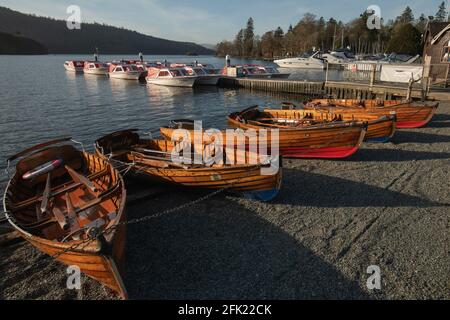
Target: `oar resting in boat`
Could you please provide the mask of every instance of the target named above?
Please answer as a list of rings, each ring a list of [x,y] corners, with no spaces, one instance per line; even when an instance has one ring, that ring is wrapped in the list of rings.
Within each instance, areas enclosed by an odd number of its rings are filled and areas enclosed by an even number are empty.
[[[439,102],[432,101],[420,102],[389,100],[362,100],[340,99],[315,99],[305,103],[302,107],[309,110],[319,110],[331,112],[340,112],[338,113],[349,112],[355,114],[386,116],[395,114],[397,119],[397,129],[419,128],[426,126],[432,119],[439,106]]]
[[[70,142],[70,138],[63,138],[41,144],[18,153],[7,160],[17,161],[15,173],[9,182],[4,197],[4,207],[8,221],[23,238],[28,241],[39,250],[68,265],[78,265],[82,272],[115,291],[123,298],[128,297],[122,278],[125,232],[125,226],[120,224],[124,218],[124,209],[126,194],[123,181],[116,169],[107,161],[91,154],[77,150]]]
[[[222,163],[210,164],[208,159],[201,159],[206,146],[201,146],[197,149],[193,147],[184,154],[175,151],[182,149],[179,144],[164,140],[142,139],[135,130],[125,130],[108,135],[97,140],[95,144],[97,154],[116,163],[130,166],[130,172],[147,176],[160,183],[169,183],[190,188],[225,189],[244,193],[246,196],[265,201],[273,199],[278,193],[281,186],[282,169],[279,156],[264,158],[260,155],[244,151],[243,158],[239,159],[238,151],[234,154],[226,150],[221,156]],[[176,161],[172,160],[172,154],[178,155]],[[182,163],[186,156],[190,160]]]
[[[397,126],[397,120],[396,111],[391,114],[376,114],[357,112],[350,110],[336,110],[332,109],[328,110],[320,109],[298,109],[293,103],[283,102],[281,109],[263,109],[263,115],[254,119],[248,121],[249,124],[259,124],[252,121],[259,121],[263,126],[266,122],[293,127],[298,127],[325,124],[340,123],[354,121],[367,122],[368,126],[364,141],[373,142],[387,142],[394,136]],[[240,115],[241,121],[245,121],[246,116],[244,112],[244,115]],[[249,112],[256,109],[252,109],[247,112]]]
[[[228,116],[228,123],[233,127],[243,129],[246,135],[243,138],[248,149],[253,146],[252,137],[251,138],[246,134],[253,134],[258,140],[263,139],[270,152],[273,145],[280,147],[279,150],[282,156],[294,158],[345,158],[352,155],[358,150],[364,139],[369,124],[365,121],[351,121],[322,123],[311,125],[287,126],[283,124],[261,122],[261,119],[274,118],[281,119],[282,115],[274,117],[260,110],[256,105],[241,112],[237,112]],[[190,133],[191,143],[195,143],[195,138],[196,133],[193,129],[192,123],[178,121],[174,121],[169,125],[160,129],[161,134],[167,139],[172,139],[176,130],[181,129],[185,129]],[[206,144],[213,142],[208,135],[204,134],[200,139]],[[225,147],[228,139],[226,132],[222,130],[223,141]],[[265,130],[263,134],[260,130]],[[233,136],[230,140],[235,139]]]

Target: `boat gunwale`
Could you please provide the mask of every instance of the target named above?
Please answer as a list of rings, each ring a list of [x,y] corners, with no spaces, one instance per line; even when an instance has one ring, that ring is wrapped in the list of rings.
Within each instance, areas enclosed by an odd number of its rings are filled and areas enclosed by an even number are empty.
[[[83,243],[83,240],[76,241],[72,241],[64,243],[58,241],[50,240],[44,238],[33,234],[25,230],[16,223],[12,212],[7,209],[7,200],[8,192],[10,191],[11,183],[16,177],[16,172],[8,181],[8,182],[3,195],[3,207],[5,216],[7,220],[14,228],[17,231],[28,241],[34,241],[46,246],[53,247],[51,248],[64,250],[73,246]],[[119,172],[106,160],[94,154],[90,154],[86,152],[77,150],[86,160],[91,156],[96,157],[110,166],[111,170],[116,171],[117,178],[121,189],[121,191],[115,190],[112,192],[118,192],[121,199],[119,207],[117,209],[116,221],[114,225],[118,225],[122,219],[125,209],[126,195],[126,191],[123,179]],[[92,254],[100,254],[103,249],[99,244],[99,240],[92,240],[90,245],[86,245],[81,249],[74,248],[68,252],[74,252]],[[110,246],[114,241],[116,230],[109,233],[109,239],[104,238]]]

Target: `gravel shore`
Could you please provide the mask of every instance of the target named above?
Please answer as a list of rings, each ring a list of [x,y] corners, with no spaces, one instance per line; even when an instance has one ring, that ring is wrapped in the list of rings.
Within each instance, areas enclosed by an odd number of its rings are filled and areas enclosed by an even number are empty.
[[[437,115],[427,128],[398,131],[392,142],[384,144],[365,144],[357,154],[348,159],[340,161],[300,160],[284,160],[284,185],[279,197],[270,203],[262,203],[229,195],[219,195],[182,211],[154,219],[148,223],[129,226],[127,238],[127,271],[124,277],[131,299],[450,299],[450,103],[442,103]],[[66,268],[51,260],[32,266],[45,257],[25,242],[0,248],[0,299],[117,299],[112,292],[84,276],[81,291],[65,290]],[[136,201],[128,206],[128,217],[133,218],[147,215],[194,200],[208,193],[201,191],[175,190],[144,201]],[[381,268],[382,288],[374,291],[367,289],[367,268],[372,264]]]

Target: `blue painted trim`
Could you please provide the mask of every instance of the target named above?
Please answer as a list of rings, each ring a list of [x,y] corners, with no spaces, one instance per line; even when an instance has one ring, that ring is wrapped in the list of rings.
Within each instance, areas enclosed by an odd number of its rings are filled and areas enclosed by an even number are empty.
[[[278,194],[279,193],[279,189],[272,189],[268,190],[256,191],[249,192],[245,192],[244,194],[247,199],[258,200],[266,202],[273,200]]]

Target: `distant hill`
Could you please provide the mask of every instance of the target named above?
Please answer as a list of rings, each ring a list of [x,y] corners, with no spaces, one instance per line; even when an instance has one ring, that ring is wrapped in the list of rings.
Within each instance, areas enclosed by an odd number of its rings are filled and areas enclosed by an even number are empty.
[[[0,32],[0,54],[14,54],[33,55],[46,54],[48,53],[47,48],[41,44],[31,39],[19,36],[17,36]]]
[[[217,45],[215,44],[201,43],[200,45],[208,49],[214,50],[215,52]]]
[[[190,42],[180,42],[167,40],[145,35],[138,32],[97,23],[82,23],[81,30],[69,30],[66,25],[66,21],[25,14],[0,6],[0,32],[23,36],[34,40],[42,44],[47,47],[49,53],[60,54],[86,54],[94,52],[97,47],[102,54],[108,54],[135,53],[142,52],[145,54],[180,54],[193,53],[203,55],[207,55],[214,54],[214,51]]]

